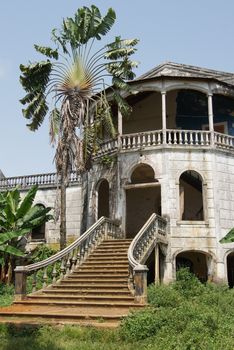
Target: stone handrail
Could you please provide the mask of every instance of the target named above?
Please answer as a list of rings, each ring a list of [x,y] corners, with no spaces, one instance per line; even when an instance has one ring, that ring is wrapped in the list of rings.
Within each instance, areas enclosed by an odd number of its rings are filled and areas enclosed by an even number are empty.
[[[136,302],[145,303],[147,299],[147,274],[148,268],[144,264],[147,259],[152,251],[153,247],[159,242],[167,244],[166,233],[167,235],[167,221],[163,218],[157,214],[153,213],[144,225],[140,230],[133,240],[130,246],[128,251],[129,271],[129,286],[130,290],[134,293]]]
[[[27,188],[32,186],[36,184],[40,187],[56,186],[58,182],[57,179],[57,174],[55,173],[46,173],[42,174],[38,174],[21,176],[0,178],[0,189],[4,189],[13,188],[17,186],[18,186],[23,189],[23,188]],[[81,184],[81,177],[74,171],[70,173],[69,183],[76,183]]]
[[[17,300],[23,300],[26,296],[27,275],[32,275],[32,291],[34,292],[38,289],[44,288],[51,284],[55,284],[67,276],[82,264],[93,250],[105,239],[112,238],[119,238],[123,236],[119,228],[119,224],[117,222],[104,217],[102,217],[94,224],[82,235],[70,245],[61,251],[50,257],[40,262],[23,266],[17,266],[15,270],[15,296]],[[36,274],[41,271],[40,279],[39,281]],[[42,286],[38,283],[42,283]]]

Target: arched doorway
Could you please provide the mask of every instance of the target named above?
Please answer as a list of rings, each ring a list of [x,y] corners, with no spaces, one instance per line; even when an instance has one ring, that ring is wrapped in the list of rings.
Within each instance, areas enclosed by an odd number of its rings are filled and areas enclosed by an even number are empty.
[[[227,274],[229,287],[232,288],[234,287],[234,252],[231,252],[227,257]]]
[[[186,251],[179,253],[176,257],[176,270],[178,270],[181,268],[185,267],[189,268],[190,272],[197,276],[200,281],[205,283],[208,279],[208,261],[209,257],[204,253],[195,251]]]
[[[31,241],[45,241],[45,227],[46,223],[44,223],[39,226],[32,229],[31,236]],[[45,209],[45,206],[42,204],[36,204],[36,206],[42,209]]]
[[[98,196],[97,203],[97,211],[98,219],[103,216],[110,218],[109,217],[109,184],[107,180],[105,179],[104,179],[99,182],[97,190],[97,198]]]
[[[159,182],[155,178],[154,169],[153,171],[152,167],[146,164],[139,164],[134,170],[131,175],[131,183],[125,186],[126,192],[126,237],[130,238],[134,237],[150,216],[153,213],[161,214],[161,190]]]
[[[200,221],[204,220],[203,197],[203,185],[202,178],[199,173],[193,170],[188,170],[183,173],[180,177],[179,183],[180,193],[180,219],[188,221]]]

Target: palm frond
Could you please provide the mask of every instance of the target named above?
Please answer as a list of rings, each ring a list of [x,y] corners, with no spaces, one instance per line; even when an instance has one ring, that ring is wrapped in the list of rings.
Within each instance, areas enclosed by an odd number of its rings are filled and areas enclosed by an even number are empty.
[[[53,58],[57,60],[58,58],[58,51],[57,49],[53,49],[49,47],[40,46],[35,44],[34,47],[36,50],[37,51],[46,56],[50,58]]]

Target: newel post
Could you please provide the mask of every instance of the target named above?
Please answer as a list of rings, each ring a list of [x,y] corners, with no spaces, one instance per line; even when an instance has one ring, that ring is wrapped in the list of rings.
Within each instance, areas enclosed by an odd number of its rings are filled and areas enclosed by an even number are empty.
[[[18,266],[20,267],[16,267],[15,272],[15,300],[22,300],[26,298],[26,288],[27,272],[24,267]]]
[[[147,266],[143,265],[139,265],[134,268],[134,275],[135,295],[135,300],[137,303],[144,304],[147,302],[147,274],[148,270]]]

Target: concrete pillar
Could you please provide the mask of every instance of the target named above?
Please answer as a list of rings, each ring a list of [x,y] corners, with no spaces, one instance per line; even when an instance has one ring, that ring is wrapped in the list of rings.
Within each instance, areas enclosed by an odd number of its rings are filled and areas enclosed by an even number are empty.
[[[163,139],[163,144],[166,144],[166,92],[164,91],[161,92],[162,102],[162,123]]]
[[[157,244],[155,248],[155,284],[156,284],[160,283],[160,262],[159,249],[159,245]]]
[[[209,129],[211,136],[211,140],[210,138],[211,145],[214,145],[214,125],[213,118],[214,120],[213,111],[213,103],[212,99],[213,95],[214,94],[210,93],[208,95],[208,113],[209,125]]]
[[[15,300],[24,300],[26,297],[26,286],[27,272],[20,267],[17,267],[15,270]]]
[[[147,266],[143,265],[139,265],[134,268],[134,275],[135,295],[135,301],[138,303],[143,304],[147,302],[147,274],[148,270]]]
[[[118,110],[118,133],[121,137],[123,131],[122,118],[122,114],[119,108]]]

